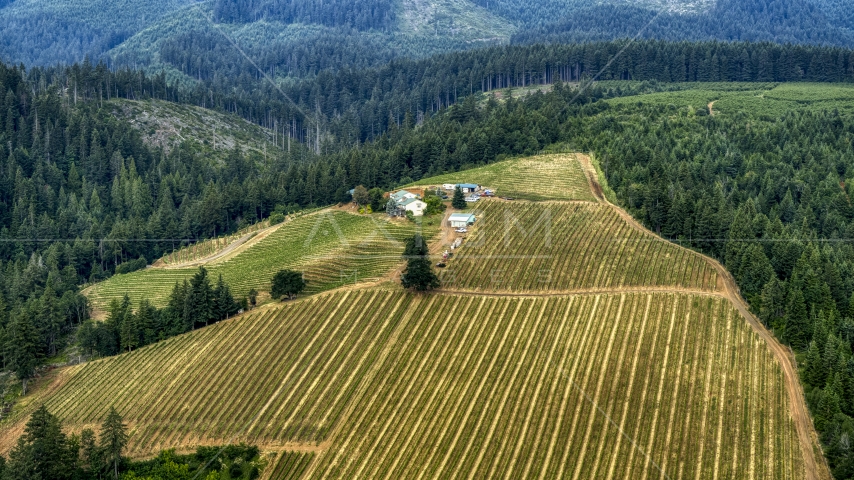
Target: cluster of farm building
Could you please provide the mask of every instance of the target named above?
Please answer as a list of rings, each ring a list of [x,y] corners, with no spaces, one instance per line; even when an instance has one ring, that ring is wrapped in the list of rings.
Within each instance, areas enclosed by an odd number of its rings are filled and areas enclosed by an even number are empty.
[[[407,212],[411,212],[413,216],[423,216],[428,205],[423,201],[423,190],[418,190],[412,189],[416,191],[400,190],[392,193],[389,198],[390,204],[386,211],[392,216],[403,216]],[[447,200],[458,187],[466,195],[465,200],[468,203],[474,203],[480,200],[481,196],[494,196],[493,192],[487,189],[483,189],[480,185],[467,183],[459,184],[442,184],[441,189],[436,188],[437,193],[443,200]]]

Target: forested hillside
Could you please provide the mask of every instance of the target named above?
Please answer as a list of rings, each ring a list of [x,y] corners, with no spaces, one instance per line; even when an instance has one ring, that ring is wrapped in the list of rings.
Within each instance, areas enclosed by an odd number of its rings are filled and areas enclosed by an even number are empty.
[[[766,41],[782,43],[828,44],[850,46],[854,40],[850,13],[831,0],[817,0],[813,2],[798,0],[771,1],[765,0],[717,0],[708,8],[690,12],[680,12],[663,9],[653,9],[641,4],[603,4],[572,9],[572,14],[558,17],[554,22],[540,22],[536,28],[522,30],[513,37],[513,43],[556,42],[562,43],[639,37],[652,39],[683,40]]]
[[[140,30],[186,6],[195,3],[195,0],[158,0],[142,2],[131,0],[89,0],[72,2],[67,0],[2,0],[0,7],[0,60],[13,63],[23,62],[28,65],[51,65],[59,62],[70,63],[83,60],[86,55],[96,57],[124,41]]]
[[[188,89],[171,85],[167,76],[150,76],[123,70],[114,73],[86,64],[68,69],[37,70],[31,74],[35,84],[62,84],[91,100],[113,96],[136,98],[152,97],[230,112],[277,132],[282,146],[289,136],[310,145],[315,152],[332,152],[378,138],[390,125],[417,124],[443,108],[470,94],[502,88],[548,84],[558,79],[573,82],[583,79],[612,80],[653,80],[661,82],[714,81],[852,81],[854,58],[850,50],[835,47],[783,46],[767,43],[676,43],[653,41],[640,41],[628,45],[624,42],[608,42],[576,45],[547,45],[509,46],[446,54],[420,60],[398,60],[377,68],[320,72],[315,78],[281,85],[281,90],[250,76],[254,67],[249,62],[231,72],[210,72],[211,79],[202,81]],[[242,72],[236,79],[228,74]]]
[[[0,60],[37,65],[80,62],[86,56],[109,61],[112,65],[142,67],[169,72],[173,79],[188,82],[217,75],[236,78],[246,71],[247,60],[233,46],[238,45],[252,60],[273,76],[302,78],[326,69],[357,68],[382,65],[395,58],[419,58],[442,52],[462,50],[511,41],[515,43],[597,41],[635,37],[672,40],[768,41],[778,43],[854,45],[854,17],[842,0],[713,0],[666,2],[651,0],[642,2],[574,0],[506,1],[484,0],[323,0],[206,0],[158,0],[152,3],[50,0],[19,0],[0,6]]]
[[[216,0],[214,3],[213,16],[216,21],[227,23],[247,23],[260,20],[275,21],[286,23],[313,23],[330,26],[344,26],[360,30],[384,30],[394,28],[396,19],[395,5],[392,0],[373,0],[368,2],[351,0],[312,0],[304,1],[288,0],[284,1],[262,0]]]

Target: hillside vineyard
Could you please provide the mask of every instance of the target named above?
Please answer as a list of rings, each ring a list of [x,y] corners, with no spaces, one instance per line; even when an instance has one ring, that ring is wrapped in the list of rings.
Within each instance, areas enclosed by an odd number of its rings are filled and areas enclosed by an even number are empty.
[[[130,454],[185,445],[215,443],[229,438],[269,446],[321,445],[305,478],[415,478],[421,476],[588,478],[597,474],[612,478],[660,475],[652,461],[672,476],[708,478],[713,476],[790,478],[803,468],[778,365],[736,312],[721,298],[675,294],[572,295],[549,298],[501,298],[448,295],[417,297],[398,292],[368,291],[326,294],[280,308],[265,310],[128,354],[83,365],[64,372],[61,387],[45,399],[47,407],[75,430],[96,422],[111,404],[125,413],[132,430]],[[619,434],[609,417],[629,436]]]
[[[674,289],[715,291],[717,287],[716,271],[707,261],[695,253],[661,241],[632,227],[609,206],[595,203],[517,202],[511,206],[506,202],[488,200],[481,202],[479,228],[467,239],[466,246],[440,276],[448,289],[472,289],[480,291],[510,292],[560,291],[592,289],[670,288]]]
[[[213,276],[221,275],[237,294],[244,295],[252,288],[268,292],[270,279],[276,270],[286,267],[297,268],[304,273],[309,282],[309,291],[316,293],[359,280],[368,280],[382,277],[398,263],[403,249],[403,240],[415,230],[414,226],[340,212],[324,212],[303,216],[266,230],[262,236],[251,239],[231,254],[206,263]],[[197,270],[198,266],[173,264],[114,277],[90,288],[87,292],[95,308],[106,309],[111,300],[120,300],[127,294],[135,305],[144,297],[160,307],[165,304],[174,285],[190,278]],[[427,226],[425,236],[436,228]]]

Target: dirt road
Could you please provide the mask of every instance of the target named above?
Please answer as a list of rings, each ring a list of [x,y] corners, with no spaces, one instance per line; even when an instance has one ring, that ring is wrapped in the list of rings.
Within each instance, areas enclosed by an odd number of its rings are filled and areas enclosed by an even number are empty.
[[[279,228],[288,221],[275,225],[244,235],[228,245],[222,250],[206,257],[193,260],[186,262],[171,264],[154,265],[154,268],[163,269],[181,269],[196,266],[205,265],[228,256],[233,253],[242,246],[251,240],[257,241],[262,239]]]
[[[454,230],[449,223],[449,217],[453,212],[448,211],[444,215],[441,221],[440,237],[430,245],[429,252],[431,256],[441,255],[444,250],[443,249],[452,244],[456,236]]]
[[[823,456],[816,458],[816,451],[820,451],[817,435],[808,412],[793,355],[790,349],[782,345],[749,310],[748,305],[740,295],[740,291],[730,273],[715,259],[702,255],[716,269],[718,276],[718,287],[723,295],[728,298],[753,329],[766,343],[776,358],[783,372],[793,420],[795,424],[803,457],[805,469],[805,477],[809,480],[821,480],[833,478]],[[649,235],[657,237],[654,233],[648,230],[622,209],[610,203],[603,195],[589,157],[581,154],[577,156],[587,174],[588,180],[595,195],[599,201],[610,206],[631,225]]]

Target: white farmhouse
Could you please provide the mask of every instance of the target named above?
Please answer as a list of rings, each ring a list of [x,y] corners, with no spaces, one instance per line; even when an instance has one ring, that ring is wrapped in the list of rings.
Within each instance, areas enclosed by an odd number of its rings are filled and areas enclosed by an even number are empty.
[[[423,216],[424,212],[427,207],[426,203],[416,198],[408,198],[397,203],[399,206],[407,211],[412,212],[413,216]]]

